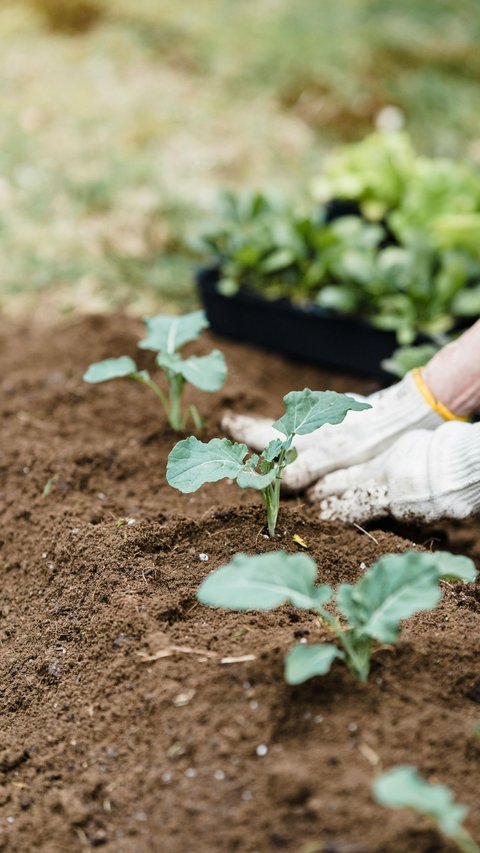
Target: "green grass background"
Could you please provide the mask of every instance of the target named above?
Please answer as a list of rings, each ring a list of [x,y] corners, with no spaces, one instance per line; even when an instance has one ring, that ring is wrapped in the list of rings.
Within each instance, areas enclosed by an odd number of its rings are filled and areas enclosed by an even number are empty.
[[[3,0],[0,8],[0,246],[0,310],[10,313],[33,311],[50,316],[72,311],[125,307],[134,312],[187,309],[196,303],[191,274],[193,260],[184,242],[202,223],[219,187],[264,187],[301,197],[321,169],[323,155],[337,142],[358,139],[374,128],[379,111],[390,104],[401,108],[418,149],[427,154],[456,156],[480,162],[480,50],[480,2],[474,0],[276,0]]]

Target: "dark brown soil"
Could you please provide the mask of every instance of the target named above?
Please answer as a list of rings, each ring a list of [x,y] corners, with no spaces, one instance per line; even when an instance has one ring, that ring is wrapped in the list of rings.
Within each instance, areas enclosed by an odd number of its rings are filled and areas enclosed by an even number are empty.
[[[165,426],[154,396],[132,382],[89,387],[80,380],[86,364],[108,355],[135,354],[140,325],[119,317],[80,319],[54,331],[0,325],[2,408],[0,458],[0,552],[3,575],[0,628],[2,646],[0,772],[0,851],[66,853],[98,847],[112,853],[265,853],[271,851],[350,853],[435,853],[453,850],[424,821],[406,812],[386,811],[372,803],[369,786],[377,771],[399,763],[413,763],[432,780],[446,782],[471,810],[467,827],[480,839],[480,742],[472,733],[480,718],[480,588],[446,584],[443,604],[434,612],[408,621],[398,647],[378,651],[368,685],[359,683],[339,664],[328,676],[294,689],[282,680],[282,655],[298,638],[319,639],[322,630],[313,616],[284,607],[271,614],[240,614],[210,610],[196,603],[195,592],[204,575],[239,551],[296,550],[293,534],[301,534],[318,563],[320,576],[331,583],[355,579],[378,555],[411,547],[406,534],[425,547],[447,547],[473,555],[480,564],[480,538],[474,525],[455,525],[428,531],[371,530],[374,539],[354,528],[320,523],[300,498],[287,500],[280,516],[278,544],[263,537],[263,517],[256,495],[221,482],[188,497],[171,490],[165,482],[165,459],[176,438]],[[283,393],[306,386],[369,391],[371,385],[221,342],[231,368],[228,383],[222,394],[198,396],[197,404],[207,419],[205,438],[218,434],[219,414],[227,407],[279,415]],[[245,662],[223,663],[223,657],[253,656]],[[171,646],[185,649],[162,657]]]

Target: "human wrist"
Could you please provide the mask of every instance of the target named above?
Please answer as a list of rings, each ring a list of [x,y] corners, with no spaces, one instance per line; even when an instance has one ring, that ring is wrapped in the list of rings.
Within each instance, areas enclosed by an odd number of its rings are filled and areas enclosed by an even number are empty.
[[[426,381],[423,371],[418,367],[411,371],[411,376],[418,392],[429,407],[441,417],[443,421],[462,421],[469,419],[459,413],[457,406],[453,409],[448,406],[432,389],[432,383]],[[433,381],[433,388],[437,387]]]
[[[459,417],[467,417],[480,408],[480,322],[477,322],[474,326],[455,341],[441,349],[422,370],[422,376],[435,398],[440,401],[452,412]]]

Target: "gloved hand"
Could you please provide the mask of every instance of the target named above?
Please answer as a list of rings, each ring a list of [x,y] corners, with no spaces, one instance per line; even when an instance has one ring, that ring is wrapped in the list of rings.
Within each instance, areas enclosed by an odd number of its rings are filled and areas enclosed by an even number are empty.
[[[282,484],[289,492],[303,489],[335,469],[344,468],[369,460],[388,448],[402,435],[412,430],[419,429],[433,430],[445,422],[444,417],[432,408],[420,391],[413,374],[408,374],[403,380],[395,385],[364,398],[373,408],[362,412],[349,412],[340,425],[326,425],[311,434],[296,437],[294,444],[298,452],[298,459],[285,469]],[[280,433],[273,429],[271,420],[229,413],[222,419],[222,427],[236,440],[247,444],[257,451],[263,450],[271,439],[280,437]]]
[[[320,501],[320,517],[358,523],[388,515],[403,521],[420,519],[427,522],[442,518],[463,518],[480,513],[480,424],[470,424],[452,421],[444,424],[434,431],[415,430],[401,437],[389,449],[370,461],[331,473],[309,491],[311,501]]]

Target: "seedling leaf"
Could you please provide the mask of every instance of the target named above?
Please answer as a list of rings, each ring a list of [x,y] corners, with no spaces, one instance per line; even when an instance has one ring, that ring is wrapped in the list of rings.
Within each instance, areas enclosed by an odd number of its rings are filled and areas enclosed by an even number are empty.
[[[288,684],[295,685],[302,683],[311,678],[317,675],[325,675],[330,669],[335,658],[345,659],[345,654],[332,644],[320,644],[304,645],[298,644],[291,649],[287,654],[285,658],[285,679]]]
[[[306,388],[300,392],[290,392],[284,398],[286,413],[274,423],[273,427],[286,436],[294,434],[302,435],[312,432],[326,424],[337,424],[343,421],[349,410],[360,411],[371,408],[370,404],[357,401],[347,395],[329,391],[317,392]]]
[[[118,358],[110,358],[90,365],[85,373],[83,377],[84,381],[94,384],[118,378],[122,378],[134,376],[137,372],[137,367],[133,359],[127,356],[122,356]]]
[[[315,563],[307,554],[288,554],[283,551],[271,553],[253,556],[238,553],[232,561],[207,577],[198,590],[197,597],[203,604],[237,610],[269,610],[287,602],[302,609],[309,609],[319,605],[320,601],[327,602],[331,596],[331,589],[326,584],[315,588],[315,580],[317,571]]]
[[[170,317],[161,315],[151,318],[144,318],[147,330],[147,336],[138,343],[139,348],[172,354],[185,344],[198,338],[202,330],[208,327],[208,322],[204,311],[200,310],[183,315]]]
[[[271,484],[276,479],[276,472],[274,468],[265,473],[259,473],[252,467],[246,466],[238,475],[236,479],[238,484],[241,488],[252,488],[261,491]]]
[[[179,354],[159,353],[156,360],[158,365],[163,368],[183,376],[185,380],[201,390],[211,392],[219,390],[224,384],[227,373],[227,368],[224,356],[219,350],[214,350],[208,355],[199,357],[193,356],[183,360]]]
[[[465,582],[472,582],[476,580],[477,572],[473,560],[463,555],[455,555],[448,552],[432,552],[434,553],[422,555],[426,558],[430,557],[436,569],[439,580],[461,580]]]
[[[276,458],[285,443],[283,439],[272,439],[267,446],[261,455],[263,459],[269,462],[273,462]]]
[[[444,835],[453,838],[457,838],[463,834],[462,824],[468,811],[466,806],[455,803],[453,795],[450,789],[443,785],[430,783],[422,778],[415,767],[405,765],[401,765],[388,771],[375,779],[372,788],[374,797],[379,804],[399,808],[409,808],[433,819]]]
[[[367,636],[383,642],[393,642],[398,638],[400,621],[420,611],[433,609],[440,600],[442,595],[438,582],[438,572],[429,554],[411,551],[398,555],[389,555],[378,560],[355,585],[341,584],[337,592],[337,604],[339,609],[359,636]]]
[[[223,478],[229,478],[236,479],[243,467],[243,462],[248,451],[247,445],[234,443],[226,439],[215,438],[206,443],[199,441],[196,437],[192,436],[177,443],[169,454],[166,473],[168,484],[184,493],[194,492],[204,484],[208,482],[216,482]]]

